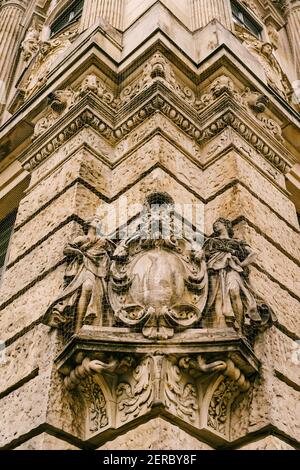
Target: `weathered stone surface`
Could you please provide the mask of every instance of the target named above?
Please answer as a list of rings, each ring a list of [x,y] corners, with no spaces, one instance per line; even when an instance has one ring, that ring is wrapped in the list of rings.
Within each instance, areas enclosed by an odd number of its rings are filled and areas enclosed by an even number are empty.
[[[66,143],[63,145],[56,151],[41,165],[34,170],[31,181],[31,187],[37,184],[45,178],[52,172],[57,170],[58,167],[65,163],[68,158],[72,158],[83,146],[88,146],[101,157],[111,160],[112,148],[102,136],[91,128],[88,127],[81,130]]]
[[[69,443],[47,433],[43,433],[30,439],[14,449],[15,450],[50,450],[48,451],[57,450],[80,450],[79,448]]]
[[[258,336],[255,346],[255,352],[258,358],[265,364],[269,364],[277,373],[281,374],[290,381],[300,388],[300,345],[279,330],[275,327],[273,327]]]
[[[50,332],[49,326],[39,325],[18,339],[5,349],[5,359],[4,363],[0,363],[0,372],[1,376],[0,393],[1,394],[14,385],[23,380],[28,376],[36,369],[43,370],[43,369],[52,368],[56,350],[55,332]]]
[[[178,427],[160,418],[155,418],[139,426],[123,435],[118,437],[99,448],[99,450],[183,450],[213,450],[210,446],[193,437]]]
[[[244,183],[263,201],[297,229],[299,228],[297,220],[297,216],[294,204],[288,197],[288,196],[278,189],[245,160],[237,155],[237,178]]]
[[[99,198],[87,188],[80,184],[76,184],[55,200],[41,212],[37,213],[35,217],[29,221],[18,230],[14,234],[11,241],[11,248],[8,262],[11,263],[17,258],[41,240],[47,237],[50,232],[52,232],[71,215],[75,215],[85,220],[94,215],[97,208],[100,204]]]
[[[238,184],[215,198],[206,204],[205,231],[207,234],[212,233],[212,224],[217,217],[222,216],[234,220],[240,217],[245,217],[256,226],[276,244],[278,248],[284,250],[297,260],[300,260],[300,239],[299,234],[295,231],[283,220],[276,215],[267,205],[263,203],[242,186]]]
[[[53,267],[63,259],[63,249],[68,240],[72,239],[83,232],[78,223],[72,222],[63,227],[44,242],[27,255],[21,260],[10,268],[6,270],[3,283],[1,287],[1,293],[0,302],[1,304],[20,291],[32,282],[35,281],[46,272]]]
[[[300,393],[285,383],[275,377],[268,366],[262,366],[261,375],[257,377],[253,392],[249,422],[248,432],[252,432],[257,431],[265,426],[270,424],[274,426],[279,430],[289,436],[299,441],[300,439]]]
[[[62,167],[57,169],[46,178],[42,180],[39,184],[33,187],[23,199],[20,204],[16,222],[16,226],[21,224],[39,210],[72,183],[80,176],[80,169],[82,165],[82,160],[88,160],[90,155],[88,151],[84,150],[78,150]],[[105,194],[108,190],[107,186],[110,178],[106,179],[105,176],[101,176],[101,178],[98,182],[98,186],[100,189],[102,183],[104,186],[99,190]]]
[[[296,449],[284,441],[274,436],[269,436],[251,443],[244,446],[238,449],[239,450],[294,450]]]
[[[257,255],[256,263],[259,266],[277,281],[282,284],[294,294],[300,298],[300,267],[282,253],[273,245],[261,235],[256,232],[253,228],[248,226],[245,222],[243,222],[236,227],[235,228],[235,236],[248,242],[249,244]]]
[[[65,271],[65,266],[60,266],[56,269],[47,275],[46,278],[40,281],[18,297],[0,312],[0,340],[4,342],[13,337],[36,321],[42,317],[53,299],[57,297],[63,286],[63,279]]]
[[[277,316],[279,324],[298,337],[300,337],[300,327],[299,323],[300,309],[300,305],[299,301],[290,295],[287,291],[283,289],[275,282],[269,278],[263,273],[259,271],[254,267],[251,267],[250,274],[250,279],[252,286],[257,294],[273,309]]]
[[[77,389],[70,391],[67,390],[63,381],[63,377],[54,367],[51,378],[51,384],[49,389],[48,398],[46,419],[47,423],[80,439],[84,439],[85,437],[86,414],[83,400]]]
[[[12,443],[16,439],[32,430],[45,422],[50,380],[51,369],[41,374],[24,385],[11,393],[0,401],[1,422],[2,424],[0,431],[0,448]]]
[[[54,426],[75,436],[81,438],[84,424],[83,411],[80,400],[75,391],[73,396],[69,396],[66,390],[61,377],[54,371],[52,372],[53,366],[41,372],[38,376],[0,400],[0,409],[2,420],[2,427],[0,431],[0,448],[12,444],[14,440],[43,424],[47,423]],[[53,357],[51,361],[53,365]]]

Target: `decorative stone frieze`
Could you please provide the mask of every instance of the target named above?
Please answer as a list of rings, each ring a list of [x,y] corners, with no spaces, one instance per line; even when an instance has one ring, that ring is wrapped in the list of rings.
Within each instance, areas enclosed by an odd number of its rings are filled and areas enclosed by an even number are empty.
[[[231,330],[225,329],[214,332],[214,342],[210,341],[205,330],[192,330],[175,338],[160,341],[146,340],[140,335],[130,333],[123,329],[119,330],[115,329],[84,327],[79,334],[57,360],[58,369],[65,377],[65,383],[69,390],[76,390],[84,401],[88,418],[85,439],[95,442],[106,437],[106,433],[147,416],[151,416],[159,410],[167,414],[172,421],[180,426],[180,422],[185,422],[194,428],[194,432],[220,442],[231,442],[231,433],[229,425],[231,417],[235,412],[233,406],[237,398],[248,392],[253,384],[253,375],[257,372],[259,363],[247,345]]]

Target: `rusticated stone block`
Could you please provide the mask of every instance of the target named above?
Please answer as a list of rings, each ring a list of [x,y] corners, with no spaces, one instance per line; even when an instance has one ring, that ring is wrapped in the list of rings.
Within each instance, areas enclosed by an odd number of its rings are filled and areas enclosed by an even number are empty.
[[[0,390],[0,395],[7,390],[25,379],[32,374],[35,369],[41,370],[53,367],[53,361],[57,350],[55,337],[56,333],[52,331],[51,334],[49,327],[42,325],[38,325],[13,343],[5,349],[5,361],[0,366],[1,379]]]
[[[272,425],[282,432],[294,439],[300,442],[300,392],[291,387],[284,382],[275,377],[271,370],[267,367],[262,367],[261,372],[255,382],[250,410],[249,423],[248,432],[254,432],[268,425]]]
[[[53,299],[57,298],[63,287],[63,281],[65,270],[65,266],[62,265],[49,274],[42,280],[38,282],[8,305],[4,309],[0,311],[0,340],[4,342],[18,334],[24,329],[29,327],[34,322],[42,317]]]
[[[39,375],[21,387],[11,393],[0,401],[1,424],[0,435],[0,448],[12,444],[15,440],[28,433],[45,422],[49,389],[51,369]]]
[[[63,381],[63,376],[56,371],[54,368],[51,379],[51,384],[48,395],[48,405],[46,419],[47,423],[52,426],[80,439],[84,439],[86,420],[86,410],[81,396],[76,389],[73,391],[68,391]]]
[[[243,240],[247,241],[253,250],[257,255],[256,264],[260,266],[265,271],[277,281],[282,284],[294,294],[300,298],[300,268],[296,263],[291,260],[261,235],[256,232],[253,228],[248,226],[244,221],[235,227],[235,236]]]
[[[38,185],[34,186],[22,200],[19,207],[16,223],[16,226],[22,224],[30,217],[51,201],[55,197],[62,192],[78,178],[86,176],[87,182],[89,182],[88,175],[91,175],[90,179],[97,182],[96,189],[101,193],[108,196],[110,192],[110,183],[111,173],[107,166],[87,151],[82,149],[77,152],[60,168],[49,174],[49,176],[41,181]]]
[[[212,450],[212,448],[206,444],[191,436],[183,430],[176,426],[160,418],[155,418],[129,431],[124,435],[118,437],[113,440],[108,442],[103,446],[98,449],[100,450],[184,450]]]
[[[30,220],[18,230],[14,234],[11,240],[11,246],[9,258],[9,263],[14,262],[16,258],[21,255],[41,240],[46,238],[49,234],[59,227],[59,225],[72,215],[75,215],[85,220],[94,215],[100,203],[99,198],[87,188],[80,184],[76,184],[51,203],[42,211],[36,214],[34,218]]]
[[[278,189],[252,166],[237,154],[237,178],[245,184],[255,194],[263,201],[297,229],[299,228],[295,207],[293,203],[284,192]]]
[[[277,316],[279,324],[295,335],[300,337],[300,326],[299,322],[300,314],[300,302],[289,294],[286,290],[281,288],[277,283],[268,278],[266,274],[262,273],[252,266],[250,272],[250,278],[251,284],[256,293],[272,308]]]
[[[259,335],[255,344],[255,353],[260,360],[265,364],[269,364],[274,370],[276,372],[282,375],[296,386],[300,388],[300,345],[295,341],[290,338],[275,327],[273,327]]]
[[[31,180],[31,187],[37,184],[50,173],[56,170],[59,165],[61,170],[63,165],[65,165],[68,159],[73,157],[83,146],[88,146],[101,157],[103,157],[110,161],[111,159],[112,149],[105,139],[91,128],[88,127],[84,128],[69,140],[43,162],[43,164],[36,168],[33,172]]]
[[[294,450],[296,449],[286,442],[274,436],[268,436],[266,437],[246,445],[238,449],[239,450]]]
[[[261,202],[246,189],[242,185],[238,184],[216,197],[206,205],[205,230],[207,234],[212,233],[212,227],[215,220],[220,216],[234,220],[240,217],[245,217],[264,234],[270,238],[278,248],[284,250],[297,260],[300,260],[300,235],[294,230],[265,204]]]
[[[43,433],[30,439],[14,449],[15,450],[61,450],[65,451],[66,450],[80,450],[79,448],[69,443],[47,433]]]
[[[6,270],[3,283],[1,287],[1,296],[0,303],[4,302],[17,293],[36,280],[50,269],[54,268],[57,264],[63,260],[63,249],[68,240],[74,239],[74,238],[82,233],[82,230],[78,223],[72,222],[63,227],[44,242],[10,268]]]

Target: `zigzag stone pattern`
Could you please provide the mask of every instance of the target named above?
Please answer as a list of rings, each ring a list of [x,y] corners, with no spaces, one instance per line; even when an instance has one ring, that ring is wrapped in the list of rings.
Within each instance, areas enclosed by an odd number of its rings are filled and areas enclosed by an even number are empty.
[[[297,85],[300,57],[290,44],[300,42],[299,1],[217,0],[213,2],[161,0],[34,1],[24,2],[0,1],[0,211],[1,242],[0,289],[0,410],[1,416],[0,449],[68,449],[133,450],[298,449],[300,444],[299,424],[300,250],[299,97]]]

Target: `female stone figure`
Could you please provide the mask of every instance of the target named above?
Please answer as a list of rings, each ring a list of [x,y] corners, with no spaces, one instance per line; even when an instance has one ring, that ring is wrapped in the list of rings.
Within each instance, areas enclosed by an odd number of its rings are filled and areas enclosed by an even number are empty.
[[[100,226],[100,221],[95,217],[87,222],[87,235],[76,238],[73,243],[68,243],[64,249],[64,253],[68,258],[68,264],[65,275],[66,286],[61,295],[49,308],[46,314],[47,322],[50,326],[57,327],[72,321],[74,313],[74,308],[76,308],[76,319],[75,334],[79,331],[82,325],[101,324],[104,312],[104,305],[107,300],[107,280],[110,264],[110,256],[114,248],[113,242],[97,234],[97,230]]]
[[[212,314],[211,318],[213,323],[206,326],[221,327],[232,326],[238,330],[244,324],[248,324],[253,323],[258,324],[262,323],[262,318],[259,312],[258,304],[255,296],[248,282],[248,266],[254,262],[256,256],[246,242],[233,238],[233,229],[230,221],[220,217],[213,225],[214,232],[212,237],[205,242],[204,248],[209,276],[209,284],[208,315]]]

